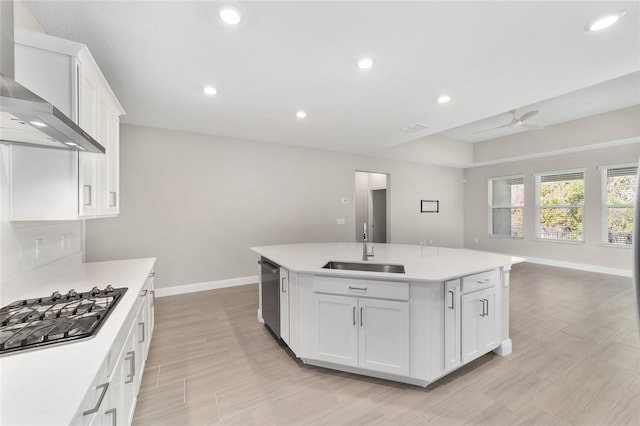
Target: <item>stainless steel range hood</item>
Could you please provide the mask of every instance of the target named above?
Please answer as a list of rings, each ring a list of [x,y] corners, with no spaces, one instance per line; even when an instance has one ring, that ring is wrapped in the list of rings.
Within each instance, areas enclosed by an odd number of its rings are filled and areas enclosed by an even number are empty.
[[[0,53],[0,141],[4,142],[59,149],[78,150],[99,153],[105,153],[105,148],[53,105],[15,81],[14,50],[14,26],[13,1],[0,0]]]

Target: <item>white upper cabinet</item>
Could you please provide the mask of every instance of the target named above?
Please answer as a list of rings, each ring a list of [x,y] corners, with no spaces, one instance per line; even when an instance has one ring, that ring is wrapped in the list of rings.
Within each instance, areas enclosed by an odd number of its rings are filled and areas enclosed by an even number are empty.
[[[55,182],[51,182],[50,167],[39,167],[48,160],[49,155],[59,157],[44,148],[11,146],[11,220],[70,220],[114,216],[119,213],[119,118],[124,112],[86,46],[82,44],[35,32],[16,30],[15,41],[16,80],[23,85],[53,104],[68,116],[105,148],[105,154],[99,154],[83,152],[67,154],[68,161],[75,164],[57,164],[60,168],[77,170],[76,174],[71,174],[72,183],[61,177],[70,175],[61,172],[55,173]],[[48,196],[40,196],[46,192]]]

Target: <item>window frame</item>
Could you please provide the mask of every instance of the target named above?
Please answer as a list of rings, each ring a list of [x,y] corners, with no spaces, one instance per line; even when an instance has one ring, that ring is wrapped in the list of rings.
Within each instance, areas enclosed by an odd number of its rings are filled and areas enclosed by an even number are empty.
[[[600,166],[601,184],[601,232],[600,245],[608,247],[628,249],[632,249],[632,244],[611,243],[608,241],[609,233],[608,225],[609,213],[609,208],[635,208],[635,204],[608,204],[607,177],[607,172],[609,169],[613,169],[634,167],[639,168],[639,163],[626,163],[622,164],[619,164]]]
[[[524,219],[525,205],[525,195],[526,191],[525,186],[525,174],[520,174],[518,175],[491,177],[487,178],[488,198],[487,197],[488,205],[488,223],[487,232],[490,237],[499,238],[515,239],[520,240],[524,239],[525,225]],[[493,234],[493,210],[496,208],[507,208],[511,209],[518,208],[522,210],[523,217],[522,230],[522,235],[518,236],[497,234]],[[510,179],[522,179],[523,191],[523,201],[522,205],[493,205],[493,181],[506,180]]]
[[[570,169],[554,171],[537,172],[533,174],[535,185],[535,239],[539,241],[559,243],[570,244],[585,244],[586,240],[585,236],[586,210],[586,168],[578,168],[576,169]],[[570,174],[576,174],[578,173],[582,173],[582,179],[584,187],[584,196],[582,205],[580,207],[582,210],[582,238],[579,240],[567,240],[546,238],[542,238],[542,228],[541,224],[542,216],[542,208],[553,208],[557,209],[564,208],[575,208],[575,205],[564,205],[542,206],[540,197],[542,178],[544,176],[548,176]]]

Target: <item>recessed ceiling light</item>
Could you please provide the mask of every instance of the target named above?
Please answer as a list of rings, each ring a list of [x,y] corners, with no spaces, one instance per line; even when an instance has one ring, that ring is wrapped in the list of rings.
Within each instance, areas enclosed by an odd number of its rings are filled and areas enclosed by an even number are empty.
[[[218,8],[218,14],[221,20],[228,24],[233,25],[237,25],[242,19],[240,11],[237,7],[230,5],[223,5]]]
[[[586,31],[599,31],[609,27],[617,22],[626,12],[624,11],[618,11],[617,13],[608,15],[598,19],[594,21],[590,24],[584,27]]]
[[[450,96],[448,95],[441,95],[441,96],[437,98],[437,102],[442,104],[447,103],[451,100]]]
[[[307,115],[305,111],[299,111],[296,113],[296,117],[300,118],[300,119],[308,117],[307,116]]]
[[[203,88],[203,92],[208,95],[214,95],[218,92],[217,91],[214,87],[210,86],[206,86]]]
[[[45,127],[48,126],[44,123],[39,121],[30,121],[30,125],[31,124],[38,127]]]
[[[360,59],[357,64],[358,68],[363,69],[370,69],[374,64],[374,60],[370,58],[366,57],[361,59]]]

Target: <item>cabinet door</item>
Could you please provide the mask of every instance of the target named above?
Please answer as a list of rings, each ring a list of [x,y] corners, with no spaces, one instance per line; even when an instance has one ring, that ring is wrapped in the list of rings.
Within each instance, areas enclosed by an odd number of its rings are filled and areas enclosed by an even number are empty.
[[[316,337],[312,350],[314,359],[350,366],[358,366],[358,347],[357,302],[356,298],[318,294],[314,294],[314,301],[317,310]]]
[[[500,335],[500,330],[498,318],[496,314],[497,298],[497,290],[493,288],[482,292],[481,297],[481,301],[484,305],[485,312],[482,318],[480,329],[480,340],[482,353],[486,353],[494,349],[499,345]]]
[[[461,365],[461,320],[460,297],[460,279],[445,282],[444,305],[445,319],[444,317],[445,329],[444,341],[445,347],[445,370],[451,370],[456,368]]]
[[[289,271],[284,268],[280,268],[280,337],[289,345],[290,318],[289,317]]]
[[[79,126],[96,140],[100,141],[98,130],[98,101],[99,81],[91,71],[88,66],[81,66],[80,69],[79,87],[80,91],[79,120]]]
[[[112,401],[112,408],[117,410],[115,417],[117,424],[132,424],[134,403],[137,395],[137,387],[140,382],[139,378],[142,372],[137,366],[139,357],[137,347],[138,336],[137,323],[131,324],[131,326],[121,353],[118,359],[117,366],[112,381],[114,384],[114,390],[117,390],[117,400]]]
[[[137,330],[136,339],[136,348],[135,371],[138,373],[143,372],[147,355],[148,331],[148,325],[146,321],[147,317],[147,303],[148,289],[144,288],[142,291],[141,296],[144,300],[140,305],[136,321]],[[140,374],[137,374],[135,381],[135,394],[137,395],[138,390],[141,383]]]
[[[99,190],[98,215],[102,216],[117,215],[119,210],[119,116],[115,113],[109,101],[110,95],[102,90],[99,92],[98,107],[98,123],[100,142],[105,148],[105,154],[97,154],[98,186]]]
[[[473,293],[462,296],[462,337],[461,341],[462,351],[462,363],[466,363],[480,356],[481,354],[480,329],[481,323],[481,316],[484,315],[483,307],[483,303],[479,297],[480,293]]]
[[[401,375],[409,375],[409,302],[402,302],[359,298],[357,321],[359,328],[359,366],[367,369]]]
[[[108,109],[106,118],[108,131],[108,141],[109,151],[107,152],[106,161],[108,169],[108,181],[105,189],[106,199],[104,205],[106,214],[114,215],[119,214],[120,199],[119,184],[119,115],[115,113],[112,109]]]
[[[109,400],[110,398],[109,388],[112,386],[109,380],[109,375],[111,364],[108,355],[103,362],[98,372],[85,396],[80,404],[78,411],[71,424],[75,426],[83,426],[101,423],[104,411],[110,408]]]

